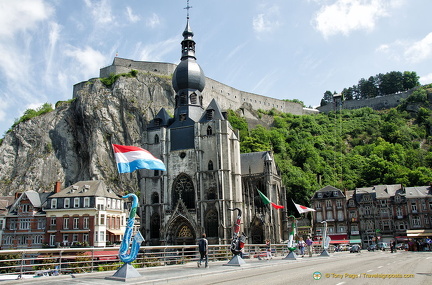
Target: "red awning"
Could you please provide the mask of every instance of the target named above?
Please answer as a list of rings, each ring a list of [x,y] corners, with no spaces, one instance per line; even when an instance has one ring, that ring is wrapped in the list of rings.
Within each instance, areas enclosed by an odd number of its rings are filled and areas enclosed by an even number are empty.
[[[332,241],[335,240],[349,240],[348,235],[346,234],[334,234],[336,235],[329,234],[330,237]]]

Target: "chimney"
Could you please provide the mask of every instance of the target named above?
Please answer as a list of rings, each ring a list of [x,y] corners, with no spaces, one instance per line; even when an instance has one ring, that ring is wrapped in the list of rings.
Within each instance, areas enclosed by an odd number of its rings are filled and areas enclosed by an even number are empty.
[[[54,193],[59,193],[61,190],[61,182],[59,181],[58,180],[55,184],[54,189]]]

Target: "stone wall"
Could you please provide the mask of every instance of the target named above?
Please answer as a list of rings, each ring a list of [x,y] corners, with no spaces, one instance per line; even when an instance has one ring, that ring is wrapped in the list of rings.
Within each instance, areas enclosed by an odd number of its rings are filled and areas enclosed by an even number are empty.
[[[256,94],[247,92],[241,91],[229,86],[207,77],[206,80],[206,86],[203,92],[204,102],[204,107],[210,103],[211,99],[215,98],[221,108],[225,110],[229,109],[236,110],[242,108],[243,103],[249,103],[254,110],[262,109],[268,111],[274,108],[282,112],[298,115],[318,113],[316,109],[305,109],[300,103],[289,102]],[[111,74],[128,73],[132,69],[165,75],[172,75],[177,65],[169,63],[153,62],[137,61],[115,57],[112,65],[105,67],[100,70],[100,78],[107,77]],[[74,96],[82,87],[83,83],[79,83],[74,86]]]
[[[342,109],[357,109],[365,107],[369,107],[375,110],[381,110],[388,109],[396,107],[400,104],[402,99],[406,99],[410,94],[418,88],[414,88],[404,92],[372,98],[365,99],[359,100],[349,100],[343,101]],[[326,105],[318,107],[319,112],[324,112],[326,113],[335,110],[335,103],[331,103]]]

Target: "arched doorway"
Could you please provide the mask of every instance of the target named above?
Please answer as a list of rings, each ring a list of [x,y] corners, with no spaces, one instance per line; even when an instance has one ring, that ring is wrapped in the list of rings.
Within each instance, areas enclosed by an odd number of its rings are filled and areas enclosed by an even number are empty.
[[[170,224],[170,228],[168,230],[168,234],[169,238],[168,242],[169,244],[178,245],[195,245],[196,243],[196,233],[193,227],[190,222],[183,217],[178,217]]]
[[[253,244],[260,244],[264,243],[264,230],[262,221],[256,217],[255,217],[252,222],[251,231],[251,239]]]

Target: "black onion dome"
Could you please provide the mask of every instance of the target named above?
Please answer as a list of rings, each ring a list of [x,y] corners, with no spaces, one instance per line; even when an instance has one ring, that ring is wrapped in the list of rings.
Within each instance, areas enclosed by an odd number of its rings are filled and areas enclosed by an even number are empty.
[[[173,87],[176,92],[183,89],[193,89],[198,90],[202,92],[205,86],[205,76],[203,71],[199,65],[196,61],[195,52],[195,43],[193,39],[193,33],[190,27],[188,18],[187,22],[186,27],[182,35],[184,38],[181,44],[182,46],[182,54],[181,61],[174,72],[172,80]]]
[[[198,90],[202,92],[205,86],[205,76],[203,71],[197,62],[192,58],[187,58],[186,60],[182,60],[174,72],[172,80],[173,87],[176,92],[183,89],[194,89]]]

